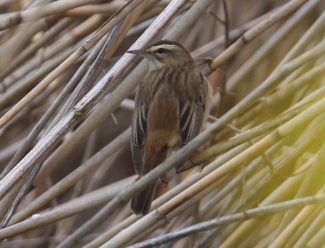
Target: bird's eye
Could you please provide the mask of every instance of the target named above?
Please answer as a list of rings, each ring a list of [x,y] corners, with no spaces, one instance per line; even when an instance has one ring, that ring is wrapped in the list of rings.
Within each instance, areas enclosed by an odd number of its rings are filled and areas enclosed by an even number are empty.
[[[160,48],[156,51],[160,54],[162,54],[166,51],[162,48]]]

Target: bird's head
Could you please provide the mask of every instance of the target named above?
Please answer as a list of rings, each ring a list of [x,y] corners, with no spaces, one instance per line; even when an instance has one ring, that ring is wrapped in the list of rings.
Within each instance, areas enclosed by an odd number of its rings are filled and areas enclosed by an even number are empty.
[[[154,70],[163,68],[167,66],[180,66],[193,65],[194,61],[190,55],[182,45],[176,42],[167,40],[162,40],[148,46],[143,49],[135,50],[131,50],[127,53],[137,54],[142,56],[146,58],[149,62],[150,70]]]

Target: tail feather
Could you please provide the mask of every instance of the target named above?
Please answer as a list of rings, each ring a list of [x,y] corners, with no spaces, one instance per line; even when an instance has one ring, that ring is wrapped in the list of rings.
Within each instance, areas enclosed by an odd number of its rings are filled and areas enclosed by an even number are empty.
[[[149,212],[154,195],[156,186],[156,182],[155,184],[150,186],[139,193],[132,198],[131,204],[131,208],[132,210],[136,215],[141,214],[145,215]]]
[[[156,147],[148,144],[153,144],[157,141],[153,141],[151,142],[147,142],[144,150],[145,150],[143,157],[143,163],[142,168],[135,168],[139,175],[138,179],[145,175],[158,165],[165,160],[167,154],[168,148],[167,146],[161,147],[158,153]],[[136,215],[141,214],[146,215],[150,210],[151,204],[153,200],[155,192],[157,182],[156,182],[133,197],[131,203],[131,208]]]

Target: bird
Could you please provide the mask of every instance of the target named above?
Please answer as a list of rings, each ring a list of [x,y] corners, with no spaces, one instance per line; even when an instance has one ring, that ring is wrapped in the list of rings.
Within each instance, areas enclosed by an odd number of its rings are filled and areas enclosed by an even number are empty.
[[[144,57],[149,62],[149,71],[139,84],[135,98],[135,107],[132,119],[131,130],[131,148],[134,167],[139,179],[161,163],[174,151],[184,146],[197,135],[204,127],[209,113],[213,92],[211,85],[207,79],[195,66],[194,60],[186,49],[178,42],[167,40],[161,40],[138,50],[129,50],[128,53],[135,54]],[[131,209],[136,215],[140,214],[145,215],[150,211],[152,201],[154,197],[157,181],[136,195],[131,199]]]

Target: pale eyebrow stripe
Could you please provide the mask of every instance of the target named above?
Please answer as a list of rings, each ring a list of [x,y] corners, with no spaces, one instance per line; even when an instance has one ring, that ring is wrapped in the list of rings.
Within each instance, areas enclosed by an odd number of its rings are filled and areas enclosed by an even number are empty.
[[[156,50],[160,48],[163,48],[167,50],[171,50],[175,49],[176,45],[160,44],[162,45],[158,45],[151,48],[150,51],[152,51]]]

